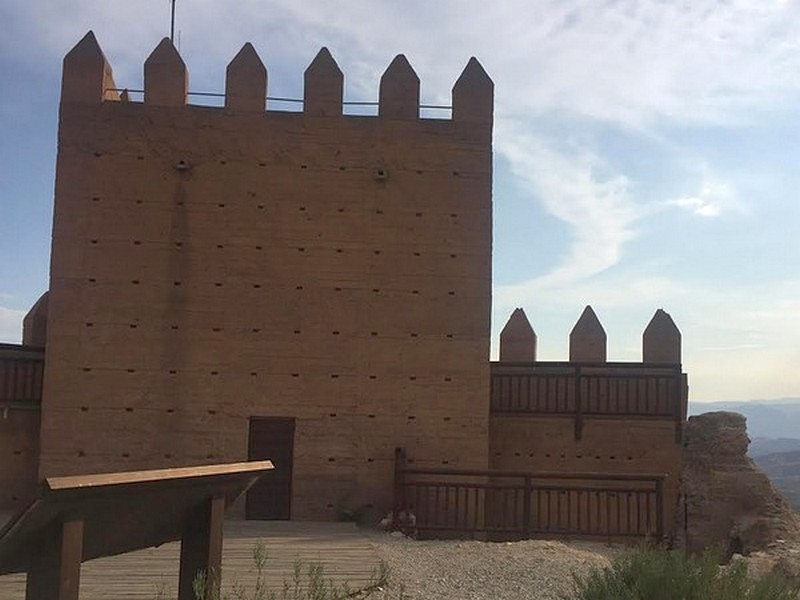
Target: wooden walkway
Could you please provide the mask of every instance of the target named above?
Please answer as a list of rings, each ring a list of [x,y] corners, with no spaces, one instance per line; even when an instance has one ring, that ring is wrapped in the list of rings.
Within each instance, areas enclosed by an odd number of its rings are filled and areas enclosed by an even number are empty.
[[[223,551],[223,591],[230,591],[235,583],[251,588],[257,576],[252,552],[258,542],[263,542],[267,557],[263,578],[270,589],[280,590],[284,580],[291,581],[296,562],[323,564],[326,578],[341,583],[346,581],[353,587],[366,583],[380,562],[370,541],[351,523],[261,521],[226,521]],[[81,575],[81,600],[168,600],[176,597],[179,547],[178,542],[114,557],[101,558],[83,563]],[[25,574],[0,576],[0,600],[25,599]],[[164,592],[159,597],[159,588]]]

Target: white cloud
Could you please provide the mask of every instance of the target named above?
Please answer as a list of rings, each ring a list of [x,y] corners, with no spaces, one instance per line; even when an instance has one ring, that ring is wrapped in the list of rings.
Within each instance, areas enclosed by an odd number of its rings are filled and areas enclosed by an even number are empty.
[[[21,341],[22,327],[22,321],[25,315],[25,311],[12,309],[0,306],[0,341],[13,343],[17,343]]]
[[[766,347],[761,344],[734,344],[736,345],[724,346],[720,346],[702,347],[701,350],[705,352],[731,352],[736,351],[747,350],[760,349]]]
[[[701,192],[701,196],[685,197],[676,199],[670,202],[670,204],[686,209],[697,215],[707,217],[715,217],[720,215],[721,211],[720,207],[703,198]]]
[[[512,307],[531,304],[556,310],[562,310],[566,302],[572,311],[587,304],[604,307],[604,309],[620,311],[639,309],[646,311],[662,305],[666,306],[682,303],[691,292],[685,284],[670,278],[656,275],[634,275],[630,273],[622,273],[599,281],[591,279],[563,282],[557,286],[549,286],[541,285],[538,280],[503,286],[496,286],[494,290],[494,301],[496,310],[502,314]]]
[[[633,200],[626,176],[617,174],[603,175],[604,165],[599,157],[577,148],[566,151],[559,151],[533,135],[521,133],[521,124],[506,121],[498,123],[496,149],[509,161],[513,173],[524,182],[533,197],[539,200],[549,213],[571,226],[573,236],[568,253],[554,269],[527,284],[537,289],[558,286],[566,282],[584,279],[614,266],[620,259],[624,244],[635,236],[634,224],[643,215],[643,209]]]
[[[742,211],[743,209],[732,186],[727,183],[706,177],[703,182],[699,191],[693,195],[680,197],[669,201],[667,204],[687,210],[698,216],[707,217],[716,217],[731,210]]]

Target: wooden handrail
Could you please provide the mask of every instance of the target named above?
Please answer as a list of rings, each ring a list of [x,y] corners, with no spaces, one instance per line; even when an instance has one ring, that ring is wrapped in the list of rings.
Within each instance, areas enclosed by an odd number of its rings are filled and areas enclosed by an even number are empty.
[[[569,418],[574,419],[574,436],[576,440],[582,439],[586,420],[600,418],[662,420],[674,421],[676,443],[681,441],[683,422],[685,418],[684,401],[686,382],[680,364],[616,363],[577,363],[545,362],[523,363],[491,362],[490,413],[496,416],[506,415]]]
[[[553,479],[572,480],[587,480],[602,481],[607,480],[630,481],[641,481],[646,480],[653,481],[666,479],[667,475],[662,473],[629,474],[593,473],[561,473],[549,471],[543,472],[466,469],[444,469],[405,467],[400,470],[405,475],[434,475],[509,478]]]
[[[400,448],[396,452],[395,477],[395,505],[415,515],[417,528],[423,537],[443,533],[465,537],[486,536],[498,540],[523,539],[539,533],[562,534],[581,536],[662,536],[664,532],[664,481],[667,475],[658,473],[644,474],[533,472],[478,469],[452,469],[416,468],[408,466],[404,452]]]

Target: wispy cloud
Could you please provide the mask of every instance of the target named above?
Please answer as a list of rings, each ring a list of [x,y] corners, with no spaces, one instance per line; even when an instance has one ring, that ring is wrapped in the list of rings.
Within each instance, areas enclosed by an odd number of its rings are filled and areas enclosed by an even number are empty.
[[[668,205],[676,206],[702,217],[716,217],[731,210],[743,210],[731,184],[706,178],[697,194],[676,198],[668,201]]]
[[[642,207],[635,202],[629,190],[629,180],[624,175],[604,173],[606,169],[600,157],[579,148],[558,150],[540,138],[520,132],[521,128],[514,122],[501,122],[498,126],[497,150],[509,161],[513,173],[524,182],[532,198],[536,198],[550,214],[571,226],[573,236],[567,253],[551,271],[536,278],[530,285],[536,288],[552,287],[592,276],[614,266],[620,259],[624,244],[635,236],[634,224],[643,214]]]
[[[672,278],[651,274],[635,274],[625,272],[597,281],[593,279],[566,281],[557,286],[544,286],[536,279],[521,283],[495,287],[495,307],[501,316],[511,307],[522,305],[534,305],[560,311],[566,307],[573,312],[587,303],[609,310],[621,311],[640,310],[645,313],[650,312],[656,307],[683,304],[692,291],[691,287]]]
[[[766,347],[762,344],[736,344],[729,346],[714,346],[704,347],[700,349],[706,352],[729,352],[745,350],[750,350],[763,348]]]

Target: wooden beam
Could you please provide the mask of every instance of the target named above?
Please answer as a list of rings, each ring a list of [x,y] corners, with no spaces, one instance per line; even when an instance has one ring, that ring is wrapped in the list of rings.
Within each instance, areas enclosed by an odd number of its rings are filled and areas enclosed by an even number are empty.
[[[221,580],[223,525],[225,502],[224,495],[208,499],[187,521],[182,535],[179,572],[178,600],[195,600],[194,583],[198,576],[205,577],[206,598],[218,597]]]

